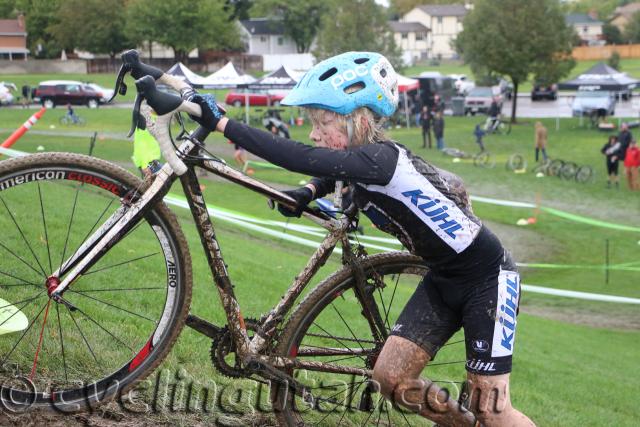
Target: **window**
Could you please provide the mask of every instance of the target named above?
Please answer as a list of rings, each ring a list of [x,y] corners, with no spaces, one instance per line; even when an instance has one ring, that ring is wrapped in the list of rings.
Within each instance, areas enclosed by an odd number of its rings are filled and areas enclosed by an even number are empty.
[[[416,33],[415,37],[416,41],[420,41],[425,40],[425,33],[423,32],[416,32]]]
[[[280,46],[282,46],[284,43],[283,37],[278,37],[277,40],[277,44]]]
[[[588,27],[586,26],[584,27],[583,28],[583,33],[588,33]]]
[[[438,17],[437,19],[437,23],[440,24],[444,23],[443,22],[443,17]]]
[[[260,36],[260,42],[264,43],[267,42],[267,37],[265,36]]]
[[[402,33],[401,38],[404,40],[408,39],[408,34],[406,33]]]

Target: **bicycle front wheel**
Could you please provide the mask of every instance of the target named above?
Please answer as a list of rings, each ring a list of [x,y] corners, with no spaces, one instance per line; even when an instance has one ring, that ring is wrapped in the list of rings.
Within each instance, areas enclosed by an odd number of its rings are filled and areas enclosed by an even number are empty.
[[[369,370],[373,368],[386,338],[378,336],[370,326],[371,316],[363,306],[361,298],[356,291],[356,280],[350,268],[344,268],[321,283],[303,300],[290,318],[279,339],[275,354],[309,364],[332,364],[335,369],[324,369],[321,365],[306,369],[291,368],[286,372],[308,387],[313,399],[313,406],[282,385],[271,392],[276,415],[282,425],[293,426],[313,425],[326,426],[349,425],[400,425],[411,426],[432,424],[417,415],[393,405],[377,393],[372,393],[368,386],[370,378],[366,375],[336,373],[336,369],[359,368]],[[385,335],[389,333],[402,309],[427,271],[423,259],[406,253],[399,252],[375,255],[362,260],[366,283],[365,290],[372,299],[384,328]]]
[[[34,407],[52,407],[65,411],[85,410],[124,393],[153,370],[169,352],[183,325],[191,298],[191,265],[185,239],[173,215],[164,204],[158,203],[125,235],[63,293],[66,304],[49,297],[60,278],[53,276],[83,242],[115,211],[122,207],[123,197],[140,186],[141,181],[121,168],[99,159],[68,153],[44,153],[0,162],[0,226],[3,231],[0,241],[0,329],[0,398],[14,410],[21,411]]]

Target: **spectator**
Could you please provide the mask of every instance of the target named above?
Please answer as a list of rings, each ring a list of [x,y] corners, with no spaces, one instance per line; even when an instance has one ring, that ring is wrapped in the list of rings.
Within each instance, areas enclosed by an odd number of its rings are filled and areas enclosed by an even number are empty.
[[[640,149],[637,147],[636,140],[632,139],[626,151],[624,163],[629,189],[633,191],[640,189],[638,181],[638,169],[640,166]]]
[[[496,97],[494,96],[490,105],[489,109],[487,113],[488,117],[488,126],[485,128],[489,130],[494,130],[497,126],[498,117],[501,113],[501,109],[499,105]]]
[[[617,138],[621,145],[620,154],[620,160],[624,160],[625,158],[626,151],[630,143],[633,138],[631,133],[627,122],[621,124],[621,130]]]
[[[431,113],[426,105],[422,107],[420,115],[420,121],[422,128],[423,148],[426,148],[428,142],[428,148],[431,149],[432,147],[431,128],[431,124],[432,120]]]
[[[485,149],[482,138],[485,136],[486,132],[482,129],[480,124],[476,124],[475,128],[473,133],[476,138],[476,142],[479,146],[482,153],[486,150]]]
[[[415,122],[417,127],[420,126],[421,113],[422,107],[421,103],[420,98],[418,95],[414,95],[412,99],[413,100],[412,105],[412,113],[414,114],[415,118]]]
[[[537,121],[535,124],[535,161],[538,162],[539,158],[539,154],[541,150],[544,161],[546,162],[548,158],[546,153],[546,149],[548,136],[547,130],[541,122]]]
[[[443,114],[444,114],[445,107],[445,103],[444,102],[441,98],[439,94],[435,94],[434,97],[433,106],[432,110],[434,115],[439,112]]]
[[[436,137],[437,147],[438,150],[442,150],[444,147],[444,129],[445,125],[442,111],[438,111],[433,121],[434,136]]]
[[[30,101],[31,89],[29,85],[25,84],[26,85],[23,85],[21,89],[22,95],[22,104],[23,108],[27,108],[30,103]]]
[[[617,190],[619,188],[619,179],[618,174],[621,145],[616,135],[611,135],[606,144],[602,148],[600,152],[606,156],[606,164],[608,177],[607,188],[611,188],[613,182]]]

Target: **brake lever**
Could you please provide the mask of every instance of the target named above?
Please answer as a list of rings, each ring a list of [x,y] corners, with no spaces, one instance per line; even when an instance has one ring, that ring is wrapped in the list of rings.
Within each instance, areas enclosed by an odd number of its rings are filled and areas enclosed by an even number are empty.
[[[141,104],[144,98],[139,92],[136,96],[132,113],[132,122],[130,130],[127,137],[131,137],[135,132],[136,128],[139,128],[143,130],[146,129],[146,122],[144,118],[140,113]]]
[[[119,94],[124,96],[127,92],[127,86],[124,80],[126,73],[131,71],[131,67],[129,64],[123,63],[120,68],[117,76],[113,96],[106,102],[109,103]]]

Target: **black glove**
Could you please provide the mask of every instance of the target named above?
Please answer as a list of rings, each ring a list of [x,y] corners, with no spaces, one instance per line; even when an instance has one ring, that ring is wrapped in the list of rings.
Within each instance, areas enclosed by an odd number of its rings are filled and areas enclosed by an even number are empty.
[[[304,209],[313,199],[313,194],[311,189],[307,187],[300,187],[300,188],[283,192],[296,201],[296,208],[297,209],[293,210],[279,202],[277,206],[278,210],[283,216],[288,217],[300,217]]]
[[[218,123],[225,113],[217,104],[213,95],[207,94],[203,96],[198,94],[193,96],[189,101],[196,103],[202,108],[202,117],[196,117],[192,115],[189,115],[191,118],[202,126],[210,131],[215,131]]]

